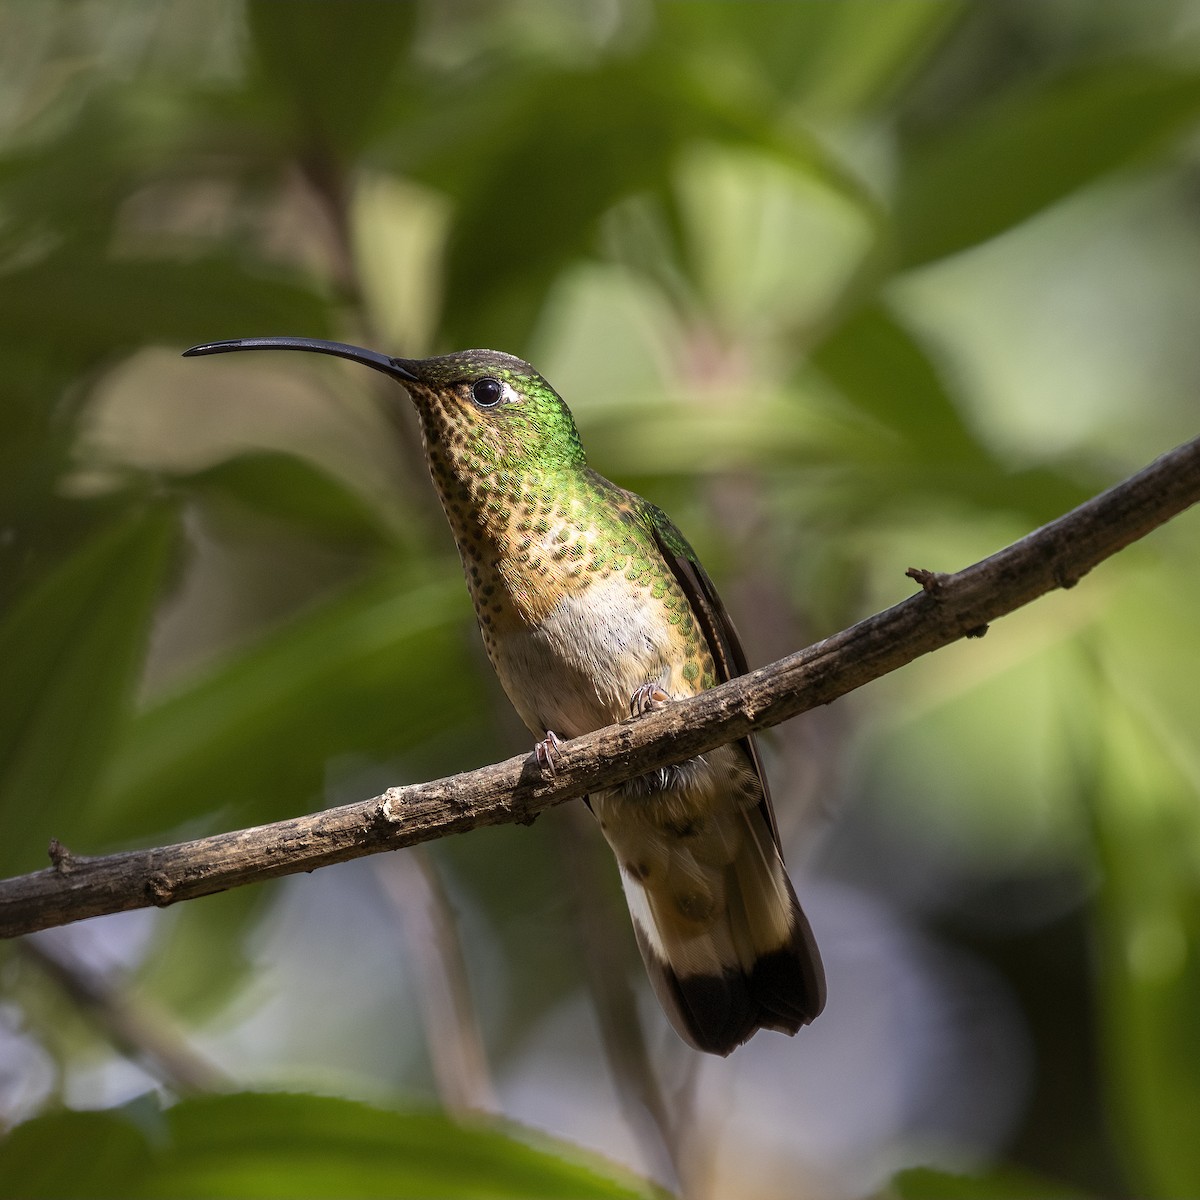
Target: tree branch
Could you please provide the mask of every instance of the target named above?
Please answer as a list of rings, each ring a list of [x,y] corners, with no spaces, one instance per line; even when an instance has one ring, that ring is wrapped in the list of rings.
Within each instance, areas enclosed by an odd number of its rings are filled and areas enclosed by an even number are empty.
[[[131,988],[114,982],[106,973],[91,969],[43,939],[30,938],[19,944],[25,956],[42,970],[107,1037],[121,1054],[144,1067],[149,1073],[180,1094],[231,1090],[233,1081],[193,1048],[167,1012]]]
[[[1199,438],[1166,454],[1140,472],[992,556],[957,573],[909,572],[922,584],[922,592],[800,652],[664,709],[563,744],[554,775],[545,774],[528,755],[437,781],[390,789],[374,799],[274,823],[163,847],[89,858],[75,856],[56,843],[51,844],[52,867],[0,882],[0,936],[10,937],[102,914],[176,902],[494,824],[531,821],[542,809],[691,757],[824,704],[964,636],[981,636],[989,623],[1058,587],[1071,587],[1093,567],[1200,500],[1200,442]]]

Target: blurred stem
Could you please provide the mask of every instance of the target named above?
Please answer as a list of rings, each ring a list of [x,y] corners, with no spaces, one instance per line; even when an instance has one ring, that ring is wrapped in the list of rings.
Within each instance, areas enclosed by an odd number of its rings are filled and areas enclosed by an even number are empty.
[[[167,1013],[129,988],[116,984],[104,974],[89,968],[61,949],[51,950],[44,939],[26,938],[18,944],[23,955],[55,984],[123,1056],[138,1063],[175,1092],[182,1094],[227,1090],[232,1082],[208,1060],[197,1053]]]
[[[471,993],[457,922],[434,861],[423,848],[376,861],[376,876],[401,920],[415,975],[426,1041],[441,1104],[448,1112],[499,1111]]]
[[[682,1180],[678,1150],[678,1130],[669,1113],[652,1065],[627,968],[628,963],[618,938],[627,940],[628,922],[617,920],[608,899],[610,886],[597,868],[599,840],[591,818],[582,805],[571,805],[554,824],[574,925],[580,942],[587,984],[595,1009],[612,1080],[629,1127],[639,1144],[649,1171],[672,1182]]]
[[[411,353],[411,348],[380,348],[376,324],[368,309],[356,255],[350,204],[351,186],[342,163],[328,150],[314,148],[297,160],[298,173],[306,192],[320,216],[319,231],[335,286],[346,299],[351,327],[345,335],[353,342],[393,353]],[[422,484],[427,470],[424,450],[415,414],[407,405],[396,403],[396,388],[384,377],[372,375],[369,384],[396,435],[406,467],[403,479],[394,481],[408,502],[419,508],[429,509],[434,493]]]
[[[320,148],[315,147],[299,157],[296,165],[305,191],[315,205],[320,215],[320,232],[329,263],[334,286],[352,308],[361,312],[363,308],[362,290],[354,259],[348,200],[349,187],[342,165],[334,155]]]

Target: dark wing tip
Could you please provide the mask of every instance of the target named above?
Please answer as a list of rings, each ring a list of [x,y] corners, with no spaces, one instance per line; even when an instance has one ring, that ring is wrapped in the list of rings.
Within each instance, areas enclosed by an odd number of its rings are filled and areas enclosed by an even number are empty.
[[[758,1025],[793,1034],[816,1018],[825,1007],[825,975],[817,957],[794,945],[761,956],[755,963],[750,978],[749,989],[759,1007]]]
[[[808,924],[798,905],[793,909],[793,940],[776,950],[759,955],[751,970],[728,969],[718,974],[680,974],[658,955],[635,920],[634,928],[652,986],[672,1026],[688,1044],[699,1050],[724,1057],[750,1039],[761,1028],[793,1035],[817,1017],[824,1008],[826,995],[824,971]]]
[[[760,957],[749,973],[733,970],[717,975],[678,975],[666,967],[661,981],[670,994],[672,1004],[663,1004],[678,1032],[697,1049],[725,1057],[763,1028],[792,1036],[818,1016],[824,1005],[824,982],[818,960],[814,977],[814,959],[790,946]]]
[[[749,988],[760,1008],[759,1025],[793,1034],[816,1018],[823,1011],[826,1001],[826,980],[822,959],[809,923],[789,880],[787,886],[791,901],[791,933],[789,941],[778,949],[759,954],[751,970]]]
[[[738,972],[728,971],[720,975],[678,975],[666,967],[664,981],[672,993],[676,1030],[697,1049],[724,1057],[748,1040],[759,1027],[757,1006],[747,987],[747,977]]]

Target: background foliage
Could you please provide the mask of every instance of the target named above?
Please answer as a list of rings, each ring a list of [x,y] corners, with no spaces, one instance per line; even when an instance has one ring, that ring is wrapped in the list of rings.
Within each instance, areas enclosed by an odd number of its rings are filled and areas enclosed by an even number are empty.
[[[186,344],[257,333],[333,336],[413,356],[482,344],[530,357],[572,403],[594,466],[671,510],[720,582],[756,663],[774,658],[908,593],[905,567],[959,568],[1195,434],[1198,389],[1200,8],[1186,0],[845,1],[835,4],[457,3],[10,0],[0,20],[0,871],[37,870],[51,835],[86,853],[252,824],[505,757],[528,743],[487,668],[402,391],[343,363],[293,356],[180,361]],[[782,829],[830,974],[829,1010],[794,1042],[763,1034],[727,1061],[696,1061],[649,1002],[606,853],[576,812],[158,912],[105,919],[2,948],[0,971],[0,1193],[7,1195],[650,1195],[649,1177],[694,1196],[1193,1196],[1200,1193],[1200,694],[1194,684],[1197,519],[1189,515],[1065,592],[780,733],[768,747]]]

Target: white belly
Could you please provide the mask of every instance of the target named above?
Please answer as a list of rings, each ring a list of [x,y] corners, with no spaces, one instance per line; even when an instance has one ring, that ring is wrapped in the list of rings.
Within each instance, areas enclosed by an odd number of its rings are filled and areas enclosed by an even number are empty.
[[[646,592],[635,592],[622,575],[594,581],[583,593],[564,598],[535,629],[509,633],[491,650],[494,666],[505,690],[526,725],[539,737],[551,730],[564,737],[575,737],[629,716],[631,697],[640,684],[654,682],[671,692],[675,674],[671,629],[658,605]]]

